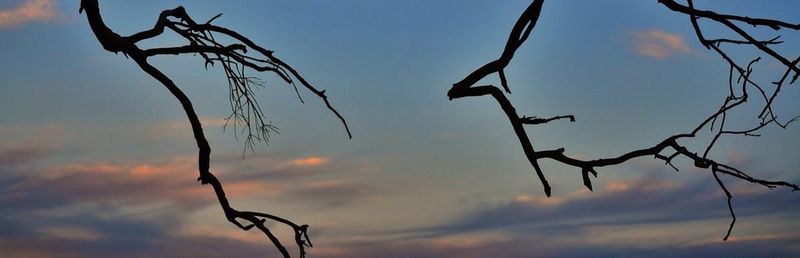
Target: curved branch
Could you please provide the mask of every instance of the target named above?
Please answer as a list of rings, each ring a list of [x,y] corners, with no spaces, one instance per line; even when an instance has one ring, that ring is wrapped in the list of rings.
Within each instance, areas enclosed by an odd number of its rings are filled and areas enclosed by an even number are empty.
[[[528,160],[533,167],[539,179],[543,186],[544,191],[547,196],[551,196],[551,188],[538,163],[538,157],[530,139],[524,129],[523,125],[528,119],[521,119],[516,112],[514,107],[505,95],[496,87],[491,85],[479,86],[473,86],[481,79],[493,73],[499,73],[503,86],[507,92],[510,92],[503,72],[502,71],[509,63],[513,57],[516,51],[528,37],[538,20],[543,4],[544,0],[535,0],[526,9],[514,25],[504,50],[500,57],[496,60],[490,62],[474,71],[462,80],[454,84],[447,94],[450,100],[461,97],[491,95],[499,104],[509,120]]]
[[[294,87],[298,97],[303,102],[295,83],[295,79],[308,90],[324,101],[327,108],[336,115],[342,124],[349,138],[353,136],[346,121],[339,111],[332,106],[324,90],[320,90],[313,86],[298,72],[293,67],[274,55],[274,51],[265,49],[239,33],[229,29],[211,24],[219,15],[204,23],[197,23],[191,18],[183,7],[178,7],[173,9],[162,11],[154,27],[127,37],[117,37],[133,44],[148,39],[154,38],[159,36],[169,29],[188,41],[187,45],[173,47],[155,48],[143,50],[145,56],[191,54],[198,54],[206,60],[206,66],[221,63],[228,77],[231,88],[231,102],[233,125],[242,124],[244,133],[246,137],[246,145],[252,149],[254,139],[267,142],[270,131],[275,131],[275,127],[265,121],[262,113],[256,100],[246,96],[251,90],[251,79],[243,74],[245,67],[261,72],[272,72]],[[236,44],[225,45],[219,44],[218,36],[223,36],[235,40]],[[248,50],[254,50],[254,55],[247,54]],[[246,107],[241,113],[239,107]],[[240,104],[240,99],[246,100]],[[255,114],[251,119],[250,114]]]
[[[534,117],[518,116],[513,105],[499,88],[491,85],[472,86],[490,74],[497,73],[506,92],[510,93],[506,77],[503,70],[510,62],[515,52],[529,36],[539,17],[543,0],[534,0],[515,23],[502,54],[499,58],[480,67],[452,86],[448,93],[449,99],[473,96],[491,95],[498,103],[510,122],[527,158],[533,167],[544,187],[545,194],[550,197],[551,189],[538,164],[538,159],[550,159],[579,169],[585,186],[592,191],[592,183],[589,175],[598,176],[596,168],[621,164],[635,158],[649,156],[662,160],[677,171],[672,162],[676,157],[684,157],[693,161],[695,167],[709,169],[727,196],[732,218],[732,222],[724,239],[727,239],[736,220],[730,200],[732,196],[720,179],[718,174],[725,174],[744,181],[762,185],[768,188],[783,187],[796,191],[800,191],[799,185],[781,181],[768,181],[753,177],[733,167],[708,158],[708,154],[723,135],[758,136],[754,133],[772,122],[782,127],[800,117],[796,117],[783,124],[779,122],[772,110],[772,104],[789,72],[795,71],[795,78],[799,75],[797,66],[800,57],[791,62],[774,51],[769,46],[784,43],[777,40],[780,36],[767,40],[756,40],[730,21],[738,21],[760,26],[768,26],[775,29],[786,28],[797,30],[800,26],[774,20],[728,15],[694,9],[692,1],[688,0],[689,7],[680,5],[670,0],[658,1],[675,11],[688,14],[699,40],[705,47],[713,50],[730,64],[729,93],[720,107],[697,125],[691,132],[671,136],[650,147],[632,150],[615,157],[587,160],[583,160],[566,155],[564,147],[552,150],[535,151],[522,125],[544,124],[553,120],[568,118],[572,121],[576,119],[571,115],[557,116],[545,119]],[[752,45],[785,65],[787,69],[779,81],[774,83],[777,87],[768,95],[762,86],[750,79],[753,64],[757,62],[759,58],[752,60],[745,66],[739,65],[720,48],[720,44]],[[748,88],[755,88],[766,103],[762,111],[758,116],[761,120],[759,124],[748,129],[728,129],[729,125],[725,123],[727,114],[748,101]],[[697,21],[698,17],[707,18],[720,22],[744,38],[744,40],[722,39],[706,40]],[[689,150],[680,140],[696,140],[698,134],[702,128],[710,128],[714,133],[711,142],[707,144],[701,155]],[[734,70],[739,77],[734,84]],[[735,85],[741,84],[740,88],[734,89]],[[669,150],[672,154],[661,154]],[[719,121],[715,131],[715,122]]]
[[[215,26],[213,31],[223,31],[245,43],[224,46],[216,42],[208,31],[199,31],[200,34],[192,34],[187,31],[181,31],[169,17],[180,17],[186,26],[199,26],[192,21],[182,7],[162,12],[154,28],[140,32],[128,37],[123,37],[115,33],[105,25],[99,12],[97,0],[82,0],[80,12],[85,11],[92,30],[104,49],[116,53],[121,52],[132,59],[142,70],[165,86],[181,105],[190,123],[198,149],[199,181],[203,184],[210,184],[214,191],[228,221],[245,231],[257,227],[270,241],[285,258],[291,256],[287,249],[265,224],[267,220],[277,221],[292,228],[295,233],[295,242],[299,249],[300,256],[305,257],[307,247],[312,247],[307,231],[308,225],[299,225],[281,217],[265,213],[248,211],[240,211],[231,207],[221,182],[210,172],[210,157],[211,149],[203,131],[201,122],[193,107],[192,102],[172,80],[158,69],[148,63],[147,58],[158,55],[196,53],[204,57],[208,63],[221,62],[232,86],[232,92],[242,90],[237,97],[245,99],[243,104],[232,95],[232,104],[238,103],[234,110],[234,114],[244,108],[254,108],[260,111],[260,107],[249,95],[252,91],[247,83],[252,83],[252,78],[244,76],[242,71],[233,67],[249,67],[259,71],[271,71],[279,75],[288,82],[293,83],[291,79],[283,70],[288,70],[291,75],[324,100],[326,104],[344,123],[349,135],[351,135],[344,120],[336,110],[332,108],[323,91],[318,90],[309,84],[290,66],[281,60],[273,57],[272,52],[262,48],[235,32]],[[188,46],[157,48],[142,50],[135,44],[140,41],[162,35],[166,27],[174,30],[191,42]],[[244,55],[248,47],[253,48],[265,55],[268,59],[261,59]],[[274,67],[260,66],[252,62],[258,62],[275,65]],[[261,113],[257,113],[257,118],[263,124]],[[245,117],[246,123],[250,124],[250,117]],[[239,220],[245,221],[250,224],[242,224]],[[216,58],[208,57],[215,54]]]
[[[800,24],[793,24],[778,20],[759,18],[754,18],[743,16],[725,14],[721,14],[707,10],[699,10],[692,7],[690,2],[689,6],[684,6],[679,4],[672,0],[659,0],[658,2],[664,5],[674,11],[692,15],[693,16],[711,18],[711,19],[730,20],[744,22],[753,26],[765,26],[773,29],[774,30],[778,30],[782,28],[786,28],[796,30],[800,30]]]
[[[771,56],[792,70],[796,73],[800,73],[800,68],[784,57],[769,47],[762,41],[758,40],[734,24],[732,21],[740,21],[755,26],[766,26],[776,30],[783,28],[795,30],[800,30],[800,24],[792,24],[778,20],[756,18],[752,18],[743,16],[724,14],[720,14],[712,11],[695,9],[692,4],[692,0],[688,0],[689,6],[681,5],[672,0],[661,0],[657,1],[673,11],[683,13],[691,16],[695,30],[699,31],[699,27],[696,24],[696,18],[698,17],[710,19],[718,22],[727,27],[746,40],[745,41]],[[711,43],[700,36],[701,41],[704,45]]]
[[[538,163],[539,156],[532,146],[532,143],[525,130],[523,127],[523,121],[517,114],[514,107],[508,99],[497,87],[489,85],[484,86],[477,86],[465,88],[453,91],[453,95],[450,97],[461,98],[459,97],[476,96],[491,95],[499,104],[509,120],[528,160],[535,170],[536,174],[543,186],[545,194],[550,197],[551,193],[551,188]]]

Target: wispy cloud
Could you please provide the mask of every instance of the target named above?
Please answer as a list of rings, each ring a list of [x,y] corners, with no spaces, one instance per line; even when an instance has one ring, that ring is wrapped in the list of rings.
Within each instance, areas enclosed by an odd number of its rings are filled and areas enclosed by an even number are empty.
[[[455,237],[451,236],[414,239],[405,239],[346,241],[336,243],[334,249],[318,249],[316,245],[309,250],[311,256],[323,258],[342,257],[356,258],[365,257],[417,257],[422,258],[445,257],[463,257],[467,258],[488,257],[653,257],[695,257],[698,253],[718,257],[795,257],[797,251],[791,247],[800,239],[799,234],[790,234],[778,236],[767,241],[755,239],[737,242],[728,242],[723,244],[719,242],[697,245],[660,246],[640,248],[622,248],[623,242],[604,245],[593,244],[591,239],[603,239],[606,235],[599,235],[570,237],[571,232],[563,232],[559,237],[548,237],[529,232],[527,234],[514,237],[499,237],[489,234],[462,236]],[[691,228],[683,228],[683,234],[694,234]]]
[[[21,209],[25,207],[32,209],[55,208],[81,202],[87,202],[103,204],[124,204],[132,205],[166,201],[185,208],[198,207],[213,204],[213,196],[195,182],[196,174],[194,160],[189,157],[177,157],[165,162],[152,164],[140,164],[80,163],[41,168],[27,172],[8,183],[8,187],[0,190],[0,205],[8,205]]]
[[[311,156],[309,157],[299,158],[292,161],[293,164],[297,166],[304,166],[302,167],[311,166],[317,166],[322,165],[328,162],[328,158],[324,157],[315,156]]]
[[[26,164],[45,158],[48,151],[43,148],[35,146],[28,146],[24,147],[18,147],[10,149],[0,149],[0,168],[4,167],[8,167],[19,166]]]
[[[108,250],[115,250],[114,257],[147,257],[153,255],[139,250],[157,250],[158,256],[222,257],[226,256],[249,257],[270,254],[270,249],[265,247],[263,238],[231,227],[224,218],[210,187],[200,185],[196,180],[197,175],[196,158],[190,155],[152,160],[122,161],[82,161],[61,163],[50,149],[29,147],[25,145],[13,145],[0,148],[0,214],[0,249],[9,257],[43,257],[62,256],[95,257],[109,256]],[[241,163],[241,158],[216,163],[215,170],[220,178],[224,178],[226,194],[237,206],[267,200],[276,205],[286,204],[311,203],[317,213],[373,199],[377,192],[373,186],[347,178],[327,176],[317,172],[333,165],[343,170],[359,164],[343,164],[323,156],[271,155]],[[192,253],[190,249],[197,246],[215,246],[214,252]],[[329,253],[332,249],[320,248]]]
[[[326,208],[334,208],[370,200],[375,198],[375,189],[369,185],[340,179],[330,179],[326,180],[312,181],[297,187],[290,192],[286,196],[289,200],[300,201],[314,201]]]
[[[176,236],[171,233],[169,226],[157,227],[117,220],[113,220],[113,229],[105,229],[117,234],[108,234],[103,237],[96,238],[96,233],[79,232],[79,236],[55,237],[46,229],[46,234],[26,237],[10,238],[0,234],[0,245],[3,249],[3,257],[154,257],[262,257],[271,253],[263,241],[256,244],[226,237],[208,236]],[[65,229],[56,229],[56,235],[66,233],[75,233],[75,231],[60,232]],[[131,232],[138,232],[142,235],[136,236],[130,236]]]
[[[634,33],[635,39],[635,51],[641,55],[657,59],[664,59],[679,54],[689,53],[691,51],[680,35],[662,31],[655,29],[644,31]]]
[[[10,9],[0,10],[0,28],[16,27],[29,22],[43,22],[52,20],[58,16],[58,13],[55,7],[57,3],[53,0],[23,0],[16,6]]]
[[[798,209],[776,211],[768,207],[791,207],[799,197],[786,192],[777,193],[752,184],[730,183],[748,188],[756,188],[760,191],[735,192],[735,207],[739,220],[733,232],[741,239],[722,242],[721,238],[730,220],[721,191],[713,181],[683,183],[655,174],[639,179],[624,181],[613,180],[591,193],[586,190],[566,194],[551,201],[535,195],[519,194],[500,204],[479,209],[454,218],[452,224],[439,224],[426,229],[388,232],[399,238],[388,241],[343,244],[339,247],[352,246],[351,257],[367,257],[383,252],[405,257],[484,257],[488,256],[511,257],[636,257],[640,256],[659,257],[688,256],[698,253],[714,254],[711,256],[748,255],[778,257],[790,257],[799,250],[795,243],[800,237],[787,222],[797,216]],[[489,234],[499,236],[490,241],[479,241]],[[395,253],[397,249],[410,251],[400,254]]]
[[[138,250],[157,250],[159,256],[221,257],[225,256],[252,257],[269,251],[263,247],[263,239],[243,231],[244,237],[234,238],[235,235],[182,235],[174,229],[192,226],[184,225],[186,218],[207,209],[213,210],[213,215],[222,216],[212,191],[196,182],[196,159],[192,156],[178,156],[160,161],[146,162],[82,162],[67,164],[49,164],[40,160],[38,152],[24,151],[20,148],[0,150],[6,166],[0,168],[0,214],[0,245],[5,257],[41,257],[64,256],[87,257],[148,257],[153,255]],[[273,196],[280,193],[281,187],[265,181],[240,179],[227,181],[226,188],[230,198]],[[222,245],[209,252],[190,254],[196,246]],[[217,220],[226,226],[224,217]]]
[[[547,198],[538,193],[522,192],[501,202],[491,203],[429,223],[427,227],[386,233],[380,230],[411,228],[405,222],[374,226],[361,221],[351,222],[334,215],[364,208],[369,211],[372,204],[386,202],[386,191],[362,178],[322,173],[331,169],[349,171],[361,164],[347,159],[321,156],[267,155],[244,161],[235,153],[228,159],[216,160],[215,169],[224,180],[227,193],[236,206],[269,203],[268,212],[287,214],[298,222],[310,224],[315,247],[309,250],[312,257],[535,257],[635,257],[647,255],[651,257],[688,256],[697,252],[721,256],[732,254],[751,256],[789,257],[797,252],[796,216],[798,210],[775,211],[772,207],[794,207],[798,197],[764,189],[756,185],[731,183],[737,214],[741,216],[731,241],[722,244],[720,239],[729,221],[725,198],[713,179],[692,183],[671,180],[662,170],[645,172],[650,178],[600,181],[594,192],[583,190]],[[0,247],[6,257],[50,257],[54,256],[115,257],[185,256],[198,257],[251,257],[275,254],[264,238],[235,228],[226,221],[210,189],[196,182],[196,158],[192,155],[154,160],[100,162],[88,161],[58,164],[57,152],[20,146],[0,150],[6,165],[0,169],[15,173],[0,173]],[[294,160],[330,160],[318,166],[298,166]],[[362,216],[395,216],[392,210],[368,212]],[[313,206],[314,213],[306,214],[284,207],[298,207],[302,210]],[[293,236],[278,225],[272,228],[282,236]],[[420,214],[431,212],[415,206],[407,206]]]
[[[665,224],[694,230],[698,239],[717,239],[722,237],[730,218],[725,203],[725,198],[717,185],[709,181],[683,183],[653,175],[641,179],[629,181],[614,181],[606,183],[604,189],[590,194],[587,190],[580,190],[549,201],[544,197],[531,196],[524,194],[518,195],[504,203],[474,211],[454,220],[451,225],[438,225],[430,228],[394,233],[409,234],[415,237],[435,237],[473,232],[482,232],[500,230],[513,234],[527,234],[534,232],[556,236],[571,232],[578,234],[571,237],[594,234],[585,230],[594,229],[634,229],[628,233],[616,236],[628,242],[636,240],[635,234],[661,232],[670,235],[659,239],[687,239],[687,237],[677,237],[681,232],[666,231]],[[747,220],[762,220],[760,226],[766,228],[779,226],[764,217],[781,214],[766,207],[790,207],[798,200],[798,196],[786,192],[776,193],[755,185],[738,182],[729,184],[729,188],[742,187],[751,189],[747,191],[736,191],[734,208],[740,217],[751,217]],[[737,230],[748,230],[741,220]],[[781,211],[783,215],[794,214],[797,210]]]
[[[98,240],[104,237],[98,232],[94,230],[82,227],[70,226],[55,226],[53,227],[47,227],[39,229],[40,233],[46,237],[60,239],[88,240]]]

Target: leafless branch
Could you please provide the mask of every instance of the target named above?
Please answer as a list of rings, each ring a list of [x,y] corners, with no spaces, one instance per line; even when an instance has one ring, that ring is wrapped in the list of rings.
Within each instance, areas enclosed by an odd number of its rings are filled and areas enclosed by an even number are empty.
[[[533,167],[541,183],[547,196],[551,196],[551,188],[542,171],[538,163],[538,158],[530,140],[523,127],[523,121],[516,112],[514,107],[509,100],[500,89],[492,85],[474,86],[479,80],[493,73],[498,73],[500,77],[506,92],[510,92],[503,70],[509,63],[513,57],[516,51],[527,39],[535,26],[541,12],[543,0],[535,0],[522,14],[513,27],[503,52],[499,58],[484,65],[471,73],[464,79],[454,84],[452,88],[447,93],[450,100],[464,97],[490,95],[496,100],[509,119],[526,156]]]
[[[137,63],[142,70],[163,84],[180,103],[188,118],[198,147],[199,181],[212,186],[227,219],[242,230],[257,228],[265,235],[284,257],[290,257],[290,252],[269,229],[264,223],[269,220],[285,224],[294,230],[296,243],[301,257],[305,256],[307,247],[312,246],[307,233],[308,225],[299,225],[281,217],[265,213],[238,210],[231,207],[221,183],[210,171],[210,147],[203,131],[201,123],[190,100],[176,84],[167,76],[148,62],[149,57],[164,55],[197,54],[205,60],[206,69],[209,65],[220,64],[228,79],[232,112],[228,120],[233,122],[234,130],[241,126],[241,133],[246,136],[245,143],[251,149],[255,141],[267,141],[270,132],[276,132],[277,128],[268,121],[254,95],[254,89],[262,86],[263,82],[246,74],[248,68],[258,72],[271,72],[293,86],[298,96],[297,87],[298,83],[324,101],[326,105],[341,121],[349,137],[351,136],[347,123],[337,110],[333,108],[328,100],[324,90],[319,90],[306,81],[294,68],[275,56],[272,51],[259,46],[246,37],[232,30],[211,24],[220,14],[201,24],[196,22],[188,15],[183,7],[163,11],[153,28],[125,37],[114,32],[106,26],[101,17],[97,0],[82,0],[80,12],[85,11],[92,30],[105,50],[116,53],[121,52]],[[168,30],[175,33],[187,41],[186,45],[142,49],[136,44],[142,41],[158,37]],[[232,44],[223,44],[221,37],[237,42]]]
[[[740,170],[709,158],[708,154],[723,135],[757,136],[756,132],[770,124],[775,124],[783,128],[798,117],[780,123],[773,111],[773,102],[789,73],[794,72],[792,84],[800,72],[797,67],[800,57],[791,61],[779,54],[770,47],[782,43],[777,36],[767,40],[757,40],[735,25],[734,22],[742,22],[757,26],[765,26],[776,30],[783,28],[798,30],[800,26],[776,20],[755,18],[717,13],[695,9],[690,0],[688,8],[668,0],[658,1],[674,11],[688,14],[700,42],[706,47],[713,50],[730,65],[729,95],[725,97],[722,105],[697,125],[691,132],[673,135],[657,143],[651,147],[633,150],[615,157],[590,160],[583,160],[568,156],[563,148],[536,151],[523,127],[526,124],[543,124],[555,119],[568,118],[574,122],[574,117],[570,115],[544,119],[533,117],[519,117],[514,106],[498,87],[491,85],[474,86],[480,79],[497,72],[505,92],[510,93],[503,69],[508,65],[515,52],[528,37],[535,26],[542,8],[544,0],[534,0],[522,14],[513,27],[505,48],[499,58],[480,67],[455,84],[447,93],[450,100],[464,97],[490,95],[496,100],[508,118],[526,156],[536,172],[547,196],[551,196],[551,189],[538,163],[539,159],[550,159],[579,169],[584,185],[592,191],[592,184],[589,175],[598,176],[597,168],[621,164],[635,158],[649,156],[662,160],[677,171],[672,162],[677,157],[687,158],[693,162],[695,167],[708,169],[715,178],[728,197],[728,205],[733,219],[724,240],[728,238],[735,221],[735,215],[730,202],[732,195],[719,178],[718,174],[724,174],[738,179],[770,188],[783,187],[796,191],[800,190],[797,184],[780,181],[769,181],[755,178]],[[760,58],[752,60],[743,66],[734,61],[721,47],[725,44],[753,46],[786,66],[787,70],[779,80],[773,83],[777,86],[770,92],[751,79],[752,67]],[[755,89],[765,101],[763,109],[758,116],[759,124],[747,129],[729,129],[726,120],[728,113],[736,110],[749,99],[748,89]],[[711,40],[706,40],[696,20],[700,17],[721,23],[743,38],[733,39],[723,38]],[[701,128],[707,128],[716,133],[700,155],[688,148],[684,141],[699,141],[698,136]]]

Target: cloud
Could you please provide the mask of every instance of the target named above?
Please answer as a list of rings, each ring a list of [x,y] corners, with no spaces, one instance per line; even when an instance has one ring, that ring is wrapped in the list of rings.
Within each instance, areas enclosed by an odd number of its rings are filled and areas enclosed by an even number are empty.
[[[691,51],[680,35],[653,29],[634,33],[635,38],[635,51],[641,55],[661,60],[678,54],[687,53]]]
[[[511,238],[489,239],[480,237],[459,239],[449,238],[418,239],[412,240],[376,240],[342,241],[330,243],[315,242],[314,247],[307,249],[310,257],[321,258],[412,257],[423,258],[446,257],[597,257],[694,257],[698,256],[725,257],[795,257],[798,250],[789,248],[800,240],[800,235],[787,235],[776,239],[764,240],[753,240],[699,245],[629,249],[611,246],[584,245],[583,241],[564,246],[553,239],[532,235]],[[223,237],[209,236],[173,236],[160,232],[149,236],[153,239],[124,242],[119,239],[90,240],[46,238],[15,239],[7,240],[0,236],[0,244],[4,257],[199,257],[279,257],[274,249],[263,243],[256,244]]]
[[[677,246],[666,246],[642,248],[624,248],[618,245],[593,245],[579,238],[559,239],[528,233],[527,235],[512,237],[497,237],[479,235],[464,237],[443,237],[401,240],[394,239],[386,240],[374,240],[348,241],[335,243],[335,248],[322,248],[318,249],[317,245],[309,250],[309,257],[325,258],[344,257],[354,258],[369,257],[415,257],[419,258],[452,257],[476,258],[481,257],[649,257],[653,258],[666,257],[695,257],[699,256],[722,257],[795,257],[797,249],[792,247],[800,238],[800,234],[790,234],[766,241],[755,240],[697,245]],[[594,237],[603,238],[599,235]]]
[[[50,151],[40,147],[26,146],[24,147],[18,147],[7,149],[0,150],[0,168],[7,167],[15,167],[33,163],[37,161],[47,157]]]
[[[16,6],[10,9],[0,10],[0,28],[16,27],[29,22],[44,22],[52,20],[57,17],[58,13],[55,7],[57,3],[53,0],[24,0]]]
[[[10,178],[3,175],[6,187],[0,190],[0,205],[12,207],[16,209],[37,209],[61,207],[83,202],[124,206],[167,201],[184,208],[199,207],[213,203],[214,198],[210,190],[196,183],[196,161],[190,157],[176,157],[160,163],[143,164],[80,163],[33,169],[29,169],[16,173],[17,177]]]
[[[40,171],[26,169],[15,177],[8,175],[0,175],[0,202],[0,206],[8,205],[17,209],[52,209],[82,203],[91,203],[114,206],[105,213],[125,214],[142,216],[142,211],[162,210],[162,206],[168,206],[170,210],[192,211],[207,206],[216,204],[216,197],[211,187],[205,186],[196,181],[197,175],[196,159],[192,156],[177,156],[166,160],[149,163],[77,163],[41,168]],[[283,186],[263,180],[238,179],[234,178],[223,185],[228,198],[268,198],[283,195]]]
[[[330,179],[326,180],[311,181],[290,191],[286,196],[286,200],[299,201],[312,201],[317,203],[326,208],[334,208],[369,200],[374,197],[375,189],[367,185],[346,180],[340,179]]]
[[[734,206],[738,219],[732,238],[725,243],[721,240],[730,221],[725,198],[713,179],[685,183],[668,179],[658,173],[640,179],[621,181],[612,180],[593,192],[583,190],[559,196],[557,200],[550,203],[543,201],[546,197],[524,194],[513,196],[505,202],[461,214],[444,223],[417,230],[382,232],[376,236],[391,235],[395,239],[345,243],[336,246],[351,252],[344,255],[322,255],[316,257],[368,257],[372,256],[397,257],[658,257],[711,256],[715,257],[744,256],[794,257],[800,248],[796,243],[800,240],[795,220],[800,210],[795,208],[800,196],[786,190],[770,190],[753,184],[729,181],[729,185],[751,189],[751,191],[734,192]]]
[[[249,156],[244,160],[241,155],[218,155],[214,157],[215,166],[223,166],[225,169],[216,169],[219,175],[231,180],[242,182],[270,182],[276,184],[295,184],[302,181],[317,179],[322,176],[328,175],[331,170],[342,171],[354,170],[349,162],[331,162],[332,158],[321,156],[314,156],[298,157],[295,155],[285,155],[281,153],[271,153],[271,155],[257,155]]]
[[[323,165],[328,162],[328,158],[324,157],[314,156],[310,156],[308,157],[300,158],[292,160],[292,163],[297,166],[305,167],[318,166]]]
[[[141,128],[135,128],[136,130],[143,131],[147,137],[158,139],[171,138],[175,137],[190,136],[192,135],[191,125],[188,119],[184,118],[163,120],[141,126]],[[225,128],[227,124],[228,120],[221,118],[200,117],[200,121],[204,129],[204,130]],[[235,134],[239,132],[231,130]],[[232,129],[234,127],[230,127],[228,130]]]
[[[561,204],[565,202],[564,198],[556,196],[548,197],[540,196],[534,197],[527,194],[522,194],[515,196],[514,201],[518,203],[533,203],[540,206],[556,206]]]
[[[143,226],[147,229],[147,233],[137,236],[132,236],[128,233],[120,232],[116,235],[107,233],[105,237],[95,239],[91,237],[87,238],[73,237],[62,238],[45,235],[20,238],[9,238],[5,236],[0,236],[0,247],[3,251],[3,257],[144,257],[278,257],[275,250],[263,242],[256,244],[223,237],[209,236],[173,236],[169,231],[169,227],[155,228],[147,225],[143,225],[116,220],[118,230],[135,231],[137,226]]]
[[[643,233],[652,235],[656,232],[665,232],[670,236],[655,238],[661,241],[672,239],[686,239],[686,237],[671,237],[680,234],[672,231],[667,232],[664,226],[676,227],[690,223],[698,224],[682,228],[694,230],[698,238],[718,239],[723,236],[730,219],[725,196],[713,180],[701,180],[686,183],[665,179],[655,174],[637,180],[608,182],[603,190],[592,193],[582,190],[562,196],[554,196],[551,202],[545,197],[530,196],[525,194],[517,195],[507,202],[483,208],[453,219],[449,225],[436,225],[429,228],[390,232],[399,235],[405,235],[411,238],[444,236],[448,235],[501,230],[513,234],[527,234],[531,233],[561,235],[568,231],[579,235],[592,228],[604,228],[603,232],[619,231],[623,228],[631,228],[630,234],[623,234],[618,237],[634,242],[633,235]],[[728,183],[729,189],[734,189],[734,208],[739,219],[737,227],[742,227],[744,218],[758,222],[765,228],[780,230],[780,225],[786,221],[765,218],[764,216],[795,214],[800,210],[793,209],[800,197],[786,190],[771,191],[757,185],[737,181]],[[698,234],[703,229],[706,234]]]
[[[694,254],[788,257],[798,252],[797,216],[797,196],[782,190],[769,191],[752,184],[737,184],[729,178],[724,178],[734,193],[734,206],[739,217],[732,240],[723,244],[720,240],[729,222],[726,200],[713,178],[706,174],[696,175],[708,180],[688,183],[669,179],[675,172],[645,171],[646,178],[599,181],[594,193],[582,190],[549,198],[528,192],[511,195],[503,202],[492,203],[436,221],[429,227],[398,233],[372,233],[385,228],[407,228],[412,219],[402,218],[391,224],[370,224],[371,217],[395,217],[391,210],[374,210],[364,203],[386,193],[358,176],[349,178],[341,174],[317,173],[321,171],[350,171],[359,164],[349,159],[332,158],[325,166],[303,167],[294,165],[294,160],[309,158],[290,154],[269,155],[244,162],[236,155],[226,162],[215,161],[214,166],[236,208],[256,205],[256,209],[285,215],[296,222],[311,224],[314,248],[309,249],[311,257],[528,257],[639,257],[690,256]],[[150,257],[154,256],[227,257],[274,256],[278,254],[258,232],[241,231],[226,221],[209,187],[196,182],[196,159],[194,154],[152,161],[54,163],[58,158],[36,159],[45,153],[22,159],[7,168],[20,173],[0,173],[0,247],[4,257],[68,256],[87,257]],[[270,224],[275,233],[289,239],[286,246],[294,251],[290,232],[281,231],[281,225]],[[431,211],[410,205],[405,207],[423,216]],[[680,177],[690,176],[698,171],[681,170]],[[771,220],[758,217],[768,212],[776,214]],[[313,206],[314,213],[298,212]],[[259,177],[274,172],[286,174]],[[356,217],[348,222],[345,216]],[[379,203],[392,200],[377,199]],[[751,228],[766,227],[760,231]],[[6,151],[26,149],[21,147]]]
[[[264,237],[251,231],[241,231],[226,221],[211,187],[197,183],[197,162],[194,154],[154,160],[126,161],[81,161],[65,163],[47,149],[36,149],[18,145],[0,150],[0,208],[0,249],[5,257],[47,257],[58,256],[101,257],[108,256],[111,249],[115,257],[187,256],[198,257],[251,257],[277,254]],[[332,159],[322,156],[266,155],[265,156],[243,162],[240,156],[214,163],[214,170],[223,182],[228,197],[237,209],[259,204],[256,209],[268,212],[286,212],[285,207],[312,207],[317,213],[374,198],[375,187],[340,175],[335,177],[319,172],[330,170],[332,165],[338,171],[352,171],[350,162],[327,162]],[[214,246],[214,251],[194,253],[191,249],[197,246]],[[292,232],[274,231],[282,237],[292,237]],[[332,253],[335,248],[320,248],[325,252]],[[316,220],[310,220],[313,228],[318,231]],[[263,206],[266,199],[270,206]]]
[[[38,230],[47,237],[61,239],[88,240],[98,240],[103,237],[100,233],[94,230],[82,227],[68,226],[56,226],[52,227],[46,227]]]
[[[165,256],[218,257],[250,257],[273,253],[263,238],[251,231],[242,233],[245,237],[233,238],[227,235],[179,235],[176,230],[185,227],[192,215],[205,210],[212,210],[219,220],[211,221],[202,218],[201,223],[218,223],[230,230],[239,231],[224,219],[211,188],[195,181],[197,170],[194,156],[179,156],[155,162],[82,162],[67,164],[48,164],[27,155],[8,155],[8,170],[0,174],[0,242],[3,257],[50,257],[57,256],[80,257],[142,257]],[[264,181],[231,180],[224,185],[229,198],[280,195],[281,188]],[[2,153],[34,153],[29,151],[18,151],[11,149]],[[213,250],[202,251],[198,246],[214,246]]]

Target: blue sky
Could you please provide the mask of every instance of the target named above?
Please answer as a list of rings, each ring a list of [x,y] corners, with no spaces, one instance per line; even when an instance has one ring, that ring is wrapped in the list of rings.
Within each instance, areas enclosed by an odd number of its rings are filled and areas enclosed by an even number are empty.
[[[109,27],[124,35],[152,27],[160,11],[182,4],[198,22],[223,13],[214,23],[239,31],[292,65],[318,88],[326,89],[332,103],[349,122],[354,137],[349,139],[336,118],[313,96],[301,91],[306,102],[300,104],[292,89],[272,74],[259,74],[268,84],[257,92],[267,115],[280,129],[267,146],[242,155],[243,143],[221,128],[229,110],[224,72],[213,68],[206,71],[199,56],[161,57],[152,62],[187,92],[201,116],[212,147],[212,168],[226,185],[234,206],[274,213],[311,226],[311,257],[495,257],[674,256],[796,256],[800,251],[798,195],[781,189],[771,190],[724,177],[734,195],[738,219],[731,241],[721,242],[730,219],[723,194],[708,171],[693,169],[687,161],[678,162],[680,173],[649,157],[600,170],[594,193],[584,189],[578,170],[551,162],[542,162],[555,194],[546,198],[503,113],[490,98],[447,99],[447,89],[474,69],[498,57],[512,26],[529,1],[238,1],[234,3],[199,1],[101,1],[101,12]],[[0,2],[0,151],[0,250],[11,256],[251,256],[278,255],[260,234],[240,231],[226,221],[209,188],[196,183],[196,147],[182,110],[167,91],[124,56],[103,51],[78,10],[78,1],[18,0]],[[538,149],[565,147],[570,154],[585,158],[606,157],[654,144],[671,135],[691,130],[722,103],[727,90],[727,64],[698,44],[687,17],[673,13],[654,1],[552,1],[545,3],[542,15],[530,39],[520,48],[506,72],[513,93],[509,97],[521,115],[551,116],[574,113],[576,123],[558,122],[527,129]],[[791,125],[788,129],[768,128],[759,138],[724,137],[710,157],[739,166],[757,177],[798,183],[800,129]],[[723,3],[703,3],[698,7],[792,20],[800,6],[788,0],[759,3],[728,1]],[[790,85],[776,104],[782,118],[800,113],[797,85]],[[766,59],[756,66],[756,77],[768,83],[783,72],[777,64]],[[781,50],[790,57],[800,54],[792,45],[799,39],[786,32]],[[731,121],[742,126],[752,124],[754,104]],[[732,47],[733,55],[746,61],[761,53]],[[146,42],[146,46],[182,44],[175,37]],[[707,32],[729,35],[710,24]],[[708,138],[702,138],[691,146],[702,146]]]

